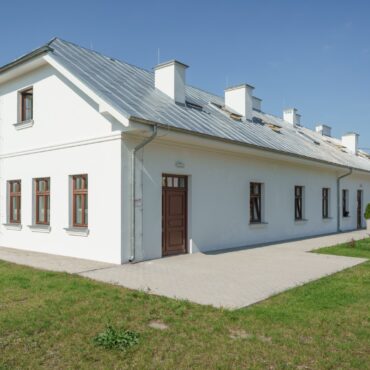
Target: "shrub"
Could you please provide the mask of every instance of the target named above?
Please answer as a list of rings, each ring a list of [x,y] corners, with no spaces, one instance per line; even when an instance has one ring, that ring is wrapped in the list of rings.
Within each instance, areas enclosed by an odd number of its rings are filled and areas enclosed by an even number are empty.
[[[368,204],[367,204],[364,216],[366,220],[370,219],[370,203]]]
[[[103,347],[107,349],[115,349],[124,350],[131,347],[139,342],[139,335],[136,333],[131,331],[120,329],[122,330],[117,330],[110,325],[108,325],[104,331],[100,333],[93,339],[95,344]]]

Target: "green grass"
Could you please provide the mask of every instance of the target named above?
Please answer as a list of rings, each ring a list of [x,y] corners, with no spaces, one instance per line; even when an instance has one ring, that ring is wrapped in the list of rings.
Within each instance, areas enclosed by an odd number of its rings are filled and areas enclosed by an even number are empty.
[[[331,247],[325,247],[315,251],[317,253],[337,255],[356,257],[366,258],[370,258],[370,239],[367,238],[362,240],[357,241],[353,241],[343,244]]]
[[[155,369],[241,369],[366,369],[370,368],[370,262],[291,290],[248,308],[232,311],[222,310],[147,294],[92,281],[78,276],[41,271],[0,261],[0,369],[37,369],[42,368],[65,369],[122,369],[126,368]],[[106,329],[107,325],[137,333],[139,337],[139,342],[126,350],[108,349],[95,345],[94,338]],[[370,258],[369,239],[356,243],[355,248],[344,245],[318,251],[324,253],[360,256]],[[153,329],[147,325],[153,320],[161,321],[169,326],[167,330]]]

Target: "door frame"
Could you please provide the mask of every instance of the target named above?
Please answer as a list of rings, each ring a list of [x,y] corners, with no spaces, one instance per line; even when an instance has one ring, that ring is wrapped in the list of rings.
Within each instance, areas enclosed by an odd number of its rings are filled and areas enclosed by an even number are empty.
[[[188,220],[189,215],[188,212],[189,208],[188,204],[189,200],[189,176],[184,174],[162,173],[161,178],[161,195],[162,199],[161,203],[162,205],[161,220],[161,225],[162,229],[161,234],[161,253],[162,257],[167,257],[176,255],[187,254],[189,253],[189,242],[188,237],[189,233],[188,226],[189,225]],[[176,190],[176,187],[169,187],[163,186],[163,181],[164,177],[176,177],[185,179],[185,189],[177,188],[181,191],[185,193],[185,211],[184,209],[185,215],[185,249],[183,253],[173,254],[165,254],[164,241],[165,230],[164,219],[165,206],[164,201],[164,191],[169,190]]]
[[[362,217],[363,209],[363,191],[362,189],[358,189],[356,193],[356,223],[357,229],[362,229],[363,227]],[[360,200],[359,198],[359,193],[361,198]],[[360,207],[360,211],[359,209]]]

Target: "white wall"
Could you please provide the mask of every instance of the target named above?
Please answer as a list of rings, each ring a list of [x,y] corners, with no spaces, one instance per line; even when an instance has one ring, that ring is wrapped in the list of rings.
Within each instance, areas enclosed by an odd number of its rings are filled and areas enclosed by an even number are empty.
[[[121,140],[102,143],[20,156],[2,160],[2,175],[0,183],[1,190],[1,214],[0,245],[7,247],[14,247],[22,249],[117,263],[121,263],[121,206],[120,201],[121,189],[120,168]],[[88,191],[89,207],[89,233],[88,237],[71,235],[64,229],[69,227],[70,193],[69,176],[77,174],[88,174],[89,187]],[[32,224],[32,179],[39,177],[50,177],[50,223],[51,229],[49,233],[34,232],[27,226]],[[21,230],[11,230],[6,227],[8,213],[6,195],[6,181],[20,178],[22,182],[22,207]]]
[[[357,190],[362,190],[363,194],[362,205],[362,215],[364,214],[366,206],[370,201],[370,184],[368,178],[363,175],[352,175],[352,176],[345,178],[341,181],[340,202],[340,206],[342,207],[342,189],[347,189],[348,191],[349,217],[342,218],[342,208],[341,208],[340,212],[341,218],[341,230],[344,231],[352,230],[357,228]],[[364,218],[362,218],[362,226],[365,227],[366,223]]]
[[[192,252],[217,250],[223,248],[236,247],[313,235],[337,232],[336,179],[339,173],[333,170],[323,169],[264,159],[259,159],[250,156],[234,155],[173,144],[156,141],[145,148],[144,159],[143,186],[144,191],[143,200],[144,217],[143,226],[143,241],[144,259],[157,258],[161,256],[161,173],[185,174],[189,176],[189,231],[189,241]],[[251,181],[264,182],[264,196],[263,205],[266,225],[249,225],[249,185]],[[356,229],[356,198],[355,190],[363,188],[364,194],[364,204],[370,201],[369,178],[353,176],[343,182],[350,189],[350,207],[351,217],[343,221],[343,230]],[[304,222],[294,222],[294,185],[303,185],[305,189],[305,202]],[[322,220],[322,187],[330,187],[330,220]],[[176,160],[185,163],[185,168],[175,167]]]
[[[43,67],[27,75],[0,85],[0,153],[16,152],[29,149],[71,142],[86,138],[103,136],[111,134],[114,129],[109,121],[97,112],[98,105],[77,89],[51,67]],[[18,91],[33,85],[34,95],[34,123],[33,127],[21,130],[16,130],[13,124],[17,122],[18,117]]]
[[[121,204],[122,174],[121,160],[122,150],[120,128],[117,124],[113,125],[97,111],[97,105],[50,67],[43,67],[25,76],[9,82],[0,86],[0,149],[1,153],[0,168],[0,245],[4,246],[116,263],[122,262],[121,243],[122,208]],[[78,174],[88,174],[89,186],[88,194],[89,200],[89,236],[79,236],[71,235],[64,229],[69,227],[70,198],[69,177]],[[32,179],[39,177],[51,177],[51,206],[50,233],[33,232],[27,225],[32,225]],[[8,214],[6,185],[8,180],[22,179],[22,230],[11,230],[6,226]],[[17,131],[13,125],[17,120],[17,91],[32,84],[34,92],[34,126]]]

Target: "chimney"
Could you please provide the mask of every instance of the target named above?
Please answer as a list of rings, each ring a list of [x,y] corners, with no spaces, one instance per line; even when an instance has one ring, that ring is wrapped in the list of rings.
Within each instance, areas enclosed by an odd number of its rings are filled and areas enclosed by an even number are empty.
[[[261,109],[262,99],[258,98],[253,96],[253,109],[259,111],[260,113]]]
[[[294,126],[300,125],[300,120],[301,116],[302,115],[298,114],[298,110],[295,108],[288,108],[283,111],[283,120],[293,125]]]
[[[154,68],[155,72],[155,88],[161,91],[171,98],[176,102],[181,104],[185,104],[185,99],[186,69],[188,66],[180,62],[175,60],[170,60],[172,61],[165,62],[158,65]]]
[[[245,119],[252,120],[253,116],[252,109],[253,111],[253,93],[254,87],[250,85],[246,84],[239,85],[225,89],[225,106],[233,110],[244,117]]]
[[[331,137],[331,127],[324,124],[319,124],[315,127],[315,131],[321,135]]]
[[[358,140],[359,136],[357,133],[351,132],[342,136],[342,145],[344,145],[348,150],[350,152],[354,154],[357,154],[358,150]]]

